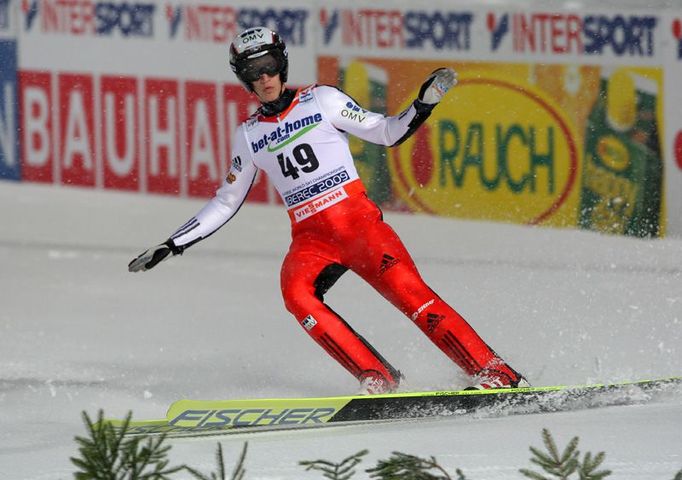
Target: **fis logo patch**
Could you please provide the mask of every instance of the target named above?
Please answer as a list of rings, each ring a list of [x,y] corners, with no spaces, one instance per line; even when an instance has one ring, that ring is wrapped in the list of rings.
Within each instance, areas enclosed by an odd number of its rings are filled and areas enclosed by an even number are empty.
[[[382,259],[381,264],[379,268],[379,275],[382,275],[388,270],[394,266],[399,263],[400,260],[395,258],[388,254],[384,253]]]
[[[234,169],[238,172],[241,172],[242,170],[242,161],[240,157],[241,156],[236,156],[236,157],[232,159],[232,165]]]
[[[299,103],[306,103],[314,99],[312,90],[314,86],[315,85],[308,87],[300,92],[299,97]]]
[[[446,316],[442,315],[431,313],[427,313],[427,330],[428,334],[433,334],[435,330],[441,322]]]
[[[259,123],[259,121],[257,115],[254,115],[245,121],[245,127],[246,131],[250,131],[254,129]]]
[[[317,322],[312,315],[308,315],[301,321],[301,325],[308,331],[312,330],[317,324]]]

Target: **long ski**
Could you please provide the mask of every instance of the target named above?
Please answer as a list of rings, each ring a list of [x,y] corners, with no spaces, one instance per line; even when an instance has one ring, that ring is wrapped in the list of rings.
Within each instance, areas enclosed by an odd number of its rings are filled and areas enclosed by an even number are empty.
[[[208,401],[204,400],[178,400],[171,405],[165,419],[131,422],[128,434],[166,434],[171,437],[209,435],[355,424],[359,422],[387,421],[472,414],[484,416],[501,416],[519,414],[557,412],[590,408],[644,403],[653,400],[658,393],[672,391],[682,386],[682,376],[634,382],[572,386],[559,386],[490,390],[423,392],[399,393],[380,395],[309,398],[288,398]]]

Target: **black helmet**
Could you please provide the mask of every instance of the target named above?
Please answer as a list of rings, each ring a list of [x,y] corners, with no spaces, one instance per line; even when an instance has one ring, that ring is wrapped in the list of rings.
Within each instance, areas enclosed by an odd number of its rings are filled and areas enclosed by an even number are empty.
[[[233,71],[248,91],[253,91],[252,82],[258,79],[264,73],[271,75],[279,74],[282,82],[286,82],[288,73],[288,54],[285,44],[277,33],[265,27],[255,27],[247,30],[238,35],[232,42],[230,47],[229,62]]]

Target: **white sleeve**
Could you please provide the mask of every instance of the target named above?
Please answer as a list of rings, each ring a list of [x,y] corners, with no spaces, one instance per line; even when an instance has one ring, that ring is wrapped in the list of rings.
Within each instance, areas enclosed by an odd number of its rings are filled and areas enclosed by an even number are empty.
[[[385,116],[381,114],[365,110],[350,97],[339,89],[329,86],[319,86],[314,89],[316,97],[321,108],[335,128],[353,135],[364,140],[377,144],[391,146],[401,141],[412,133],[413,121],[417,115],[417,111],[413,103],[397,116]]]
[[[175,245],[182,250],[199,241],[211,235],[231,219],[237,212],[245,200],[257,173],[257,168],[253,162],[243,128],[241,125],[235,132],[233,142],[231,166],[225,180],[214,196],[200,211],[181,227],[170,237]]]

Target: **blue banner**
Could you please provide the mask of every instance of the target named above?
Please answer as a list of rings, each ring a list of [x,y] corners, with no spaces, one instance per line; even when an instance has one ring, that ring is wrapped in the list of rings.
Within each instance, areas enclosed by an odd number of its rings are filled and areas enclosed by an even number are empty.
[[[0,40],[0,87],[0,179],[9,179],[20,180],[19,150],[18,145],[18,111],[17,88],[17,42],[13,40]]]

